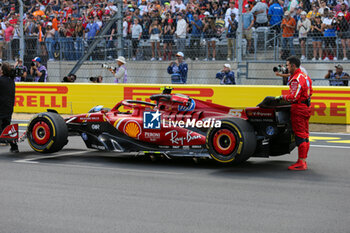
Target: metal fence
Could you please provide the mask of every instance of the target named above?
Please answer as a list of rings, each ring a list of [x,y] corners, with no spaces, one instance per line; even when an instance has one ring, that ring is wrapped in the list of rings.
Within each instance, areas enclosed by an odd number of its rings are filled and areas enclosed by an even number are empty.
[[[230,42],[225,34],[215,40],[215,51],[212,47],[213,43],[203,38],[193,38],[189,36],[186,40],[185,52],[186,61],[195,72],[189,72],[189,82],[201,84],[216,84],[215,73],[222,68],[223,64],[229,62],[235,71],[242,84],[276,84],[276,78],[272,70],[273,66],[284,63],[283,58],[294,53],[300,57],[304,56],[303,63],[315,81],[315,85],[328,85],[328,82],[324,80],[324,76],[328,69],[334,69],[334,65],[331,61],[336,57],[341,61],[349,51],[348,46],[338,33],[331,44],[326,37],[307,37],[304,41],[304,50],[300,40],[296,37],[285,39],[266,26],[253,30],[251,40],[243,39],[242,54],[242,64],[238,65],[235,61],[237,53],[236,46],[237,41],[233,39],[233,46],[230,46]],[[154,76],[159,76],[161,80],[154,80],[154,82],[166,83],[170,81],[166,72],[167,60],[173,60],[178,48],[176,38],[171,45],[165,43],[162,39],[158,42],[152,42],[146,38],[142,38],[139,42],[137,47],[133,46],[132,39],[123,39],[123,52],[129,64],[129,80],[136,82],[152,82]],[[79,58],[85,54],[91,42],[82,38],[55,38],[40,42],[37,37],[25,37],[24,63],[28,68],[33,57],[38,56],[42,58],[44,64],[49,66],[51,70],[50,81],[60,81],[66,76]],[[101,64],[109,61],[113,63],[117,53],[117,39],[111,40],[106,35],[85,63],[87,63],[78,75],[78,81],[87,82],[90,77],[100,74],[105,77],[104,82],[113,82],[113,76],[105,70],[101,69]],[[14,60],[19,55],[19,39],[15,39],[3,45],[3,60]],[[324,61],[326,53],[331,55],[328,62]],[[344,61],[344,71],[348,71],[347,61]],[[89,62],[99,65],[89,67]],[[233,56],[228,58],[230,49]]]

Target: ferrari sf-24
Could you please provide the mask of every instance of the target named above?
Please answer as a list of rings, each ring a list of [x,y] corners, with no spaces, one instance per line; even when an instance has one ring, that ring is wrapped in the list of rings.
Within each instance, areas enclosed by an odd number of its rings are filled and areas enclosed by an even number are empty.
[[[290,153],[295,147],[295,141],[290,121],[290,105],[276,101],[271,97],[267,97],[256,107],[249,107],[241,109],[224,106],[196,99],[180,94],[173,94],[171,89],[165,88],[162,93],[150,96],[151,102],[132,100],[122,100],[111,109],[104,108],[100,105],[92,108],[88,113],[71,116],[64,119],[54,110],[37,114],[29,123],[26,131],[22,139],[26,137],[32,149],[40,153],[51,153],[59,151],[67,144],[69,136],[80,135],[85,144],[89,148],[120,153],[133,152],[142,155],[160,156],[168,158],[176,157],[211,158],[221,163],[242,162],[252,157],[262,157],[277,156]],[[19,140],[18,131],[18,125],[14,124],[7,127],[1,134],[1,138],[8,140]]]

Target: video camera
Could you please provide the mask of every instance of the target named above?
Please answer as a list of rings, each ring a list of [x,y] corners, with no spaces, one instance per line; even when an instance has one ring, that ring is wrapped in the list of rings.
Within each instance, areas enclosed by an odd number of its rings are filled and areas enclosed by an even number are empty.
[[[113,70],[114,72],[118,69],[115,67],[111,66],[107,64],[102,64],[102,66],[101,67],[109,70]]]
[[[288,68],[284,65],[278,65],[277,67],[273,67],[273,72],[278,72],[283,74],[287,74],[289,73]]]

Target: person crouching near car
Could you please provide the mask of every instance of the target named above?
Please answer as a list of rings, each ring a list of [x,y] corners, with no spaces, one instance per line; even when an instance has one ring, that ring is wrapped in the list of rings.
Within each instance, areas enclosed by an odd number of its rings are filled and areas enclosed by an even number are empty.
[[[223,69],[221,71],[216,74],[216,78],[221,80],[220,83],[222,85],[234,85],[236,84],[235,80],[235,76],[233,70],[232,72],[230,64],[224,64]]]
[[[276,99],[278,100],[282,99],[291,103],[291,121],[293,132],[294,130],[296,144],[298,147],[298,161],[294,164],[288,167],[289,170],[307,170],[307,165],[306,160],[309,149],[310,144],[309,139],[309,121],[311,113],[310,105],[310,101],[313,90],[312,89],[312,81],[309,76],[304,73],[300,68],[300,60],[296,56],[292,56],[287,58],[286,63],[288,69],[291,75],[289,82],[289,92],[287,95],[277,96]]]
[[[21,73],[16,76],[14,80],[16,82],[21,82],[26,81],[27,73],[27,67],[23,65],[23,60],[20,58],[19,57],[16,61],[15,65],[15,69],[17,69],[21,70]]]
[[[12,68],[9,63],[6,62],[1,64],[0,71],[0,126],[0,133],[9,125],[10,125],[13,112],[14,105],[15,99],[15,83],[13,79],[12,77],[11,79],[11,72]],[[10,146],[11,146],[10,151],[10,152],[14,153],[18,153],[19,152],[17,143],[15,142],[9,142]]]
[[[33,77],[34,75],[34,82],[47,82],[47,76],[48,78],[47,70],[45,66],[41,64],[41,60],[40,57],[36,57],[32,60],[32,64],[30,69],[30,73]]]
[[[171,80],[172,84],[186,84],[187,80],[188,66],[184,61],[184,55],[182,52],[178,52],[176,55],[177,60],[173,62],[170,63],[167,69],[167,71],[170,75],[171,73]]]

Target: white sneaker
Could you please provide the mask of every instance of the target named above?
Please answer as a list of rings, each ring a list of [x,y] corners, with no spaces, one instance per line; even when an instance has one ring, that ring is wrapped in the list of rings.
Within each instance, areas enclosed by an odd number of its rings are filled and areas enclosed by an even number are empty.
[[[330,58],[326,57],[322,60],[325,61],[329,61],[329,59]]]
[[[314,57],[313,56],[312,61],[316,61],[316,58]]]
[[[317,59],[320,61],[322,61],[322,58]]]
[[[338,60],[337,57],[333,57],[333,61],[337,61]]]
[[[208,61],[208,58],[204,58],[206,59],[203,59],[203,61]]]
[[[344,56],[343,61],[347,61],[348,59],[349,58],[345,57]]]
[[[131,59],[134,61],[136,61],[136,58],[134,57]]]
[[[215,58],[212,58],[212,61],[215,61]]]
[[[0,62],[2,62],[2,59],[0,59]]]
[[[54,59],[52,58],[47,61],[54,61]]]
[[[156,60],[153,56],[151,59],[151,61],[155,61]]]
[[[162,58],[160,56],[159,61],[162,61]]]
[[[305,56],[303,54],[301,57],[301,60],[305,60]]]
[[[230,58],[227,58],[227,61],[230,61]]]

